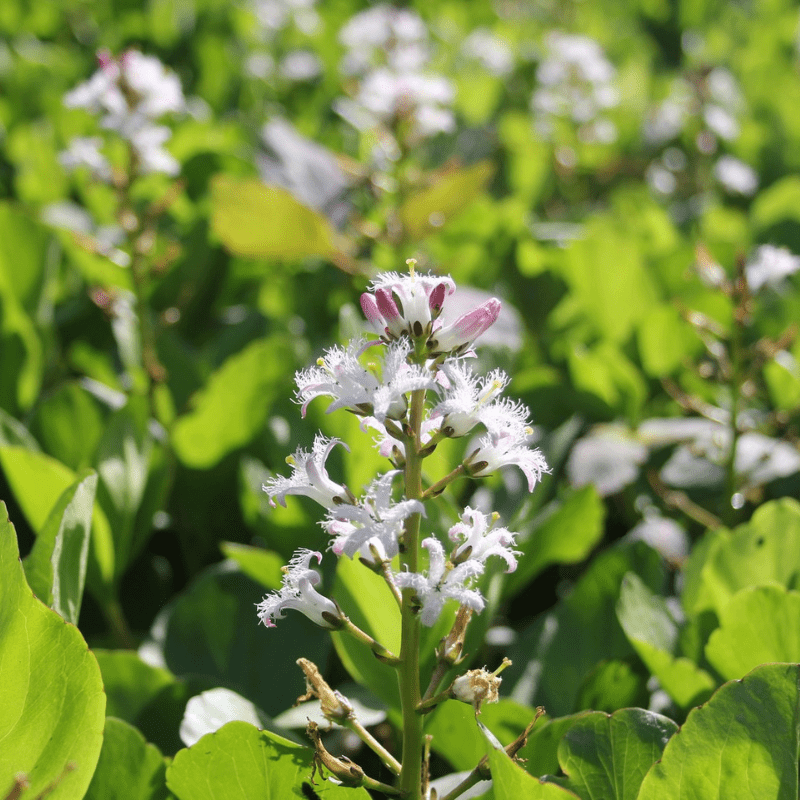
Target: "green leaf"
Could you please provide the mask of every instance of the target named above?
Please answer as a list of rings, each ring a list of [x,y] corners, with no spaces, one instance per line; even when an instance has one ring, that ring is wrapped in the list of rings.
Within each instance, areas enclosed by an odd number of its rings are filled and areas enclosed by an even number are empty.
[[[231,252],[242,256],[266,258],[296,258],[310,256],[333,256],[338,249],[335,245],[336,233],[326,218],[298,201],[284,189],[266,185],[255,179],[243,179],[219,174],[212,182],[212,229]]]
[[[800,222],[800,179],[795,175],[790,175],[782,178],[758,194],[753,204],[750,220],[757,231],[764,231],[788,220]]]
[[[678,727],[673,721],[656,713],[634,708],[618,710],[611,716],[598,711],[584,716],[572,726],[561,741],[558,752],[559,761],[567,779],[559,782],[584,799],[602,798],[606,800],[636,800],[644,776],[661,754],[665,746]]]
[[[287,371],[295,361],[284,336],[274,336],[252,342],[240,352],[228,358],[211,377],[206,386],[192,397],[192,410],[178,418],[173,429],[173,445],[178,456],[186,466],[196,469],[206,469],[213,466],[228,453],[248,443],[263,427],[273,399],[284,390]]]
[[[205,736],[193,746],[179,752],[167,770],[167,786],[178,800],[228,800],[232,797],[261,798],[265,800],[281,800],[306,796],[300,788],[310,781],[313,752],[267,731],[261,731],[246,722],[230,722],[214,733]],[[327,782],[318,781],[313,790],[322,798],[334,800],[370,800],[366,790],[340,787]]]
[[[581,685],[579,695],[576,703],[577,707],[604,711],[609,713],[625,707],[633,707],[648,702],[649,694],[646,687],[647,677],[634,670],[630,663],[624,660],[603,661],[592,670]]]
[[[455,771],[472,770],[486,753],[486,738],[476,724],[474,710],[471,705],[454,700],[447,700],[435,709],[426,725],[424,733],[433,735],[432,749],[449,761]],[[496,703],[482,705],[480,720],[497,738],[504,746],[512,742],[536,716],[535,710],[505,698]]]
[[[526,770],[531,774],[535,776],[558,773],[560,769],[557,753],[561,740],[568,731],[591,711],[584,711],[577,714],[553,719],[540,720],[528,738],[528,743],[519,751],[518,755]]]
[[[4,504],[0,504],[0,686],[3,692],[0,709],[0,793],[6,793],[15,775],[22,773],[28,776],[30,797],[34,797],[55,780],[59,784],[48,797],[54,800],[70,800],[84,796],[96,766],[102,743],[105,701],[99,667],[78,630],[34,597],[27,584],[19,557],[15,531]]]
[[[28,583],[39,599],[58,613],[67,621],[77,625],[83,594],[91,532],[92,515],[97,484],[97,474],[88,471],[61,495],[38,534],[32,549],[23,562]]]
[[[707,660],[726,680],[739,678],[758,665],[768,662],[800,662],[800,592],[791,591],[779,586],[764,586],[745,589],[736,594],[722,611],[719,628],[711,634],[705,650]]]
[[[546,566],[558,563],[576,563],[584,560],[601,539],[604,531],[605,507],[593,485],[588,485],[576,491],[559,507],[529,534],[516,545],[522,554],[517,570],[506,577],[503,592],[508,596],[512,596],[529,584]]]
[[[107,717],[103,745],[97,767],[84,800],[166,800],[168,793],[166,786],[166,761],[154,745],[147,743],[140,732],[123,720]]]
[[[399,212],[404,226],[412,240],[418,240],[435,230],[442,227],[448,220],[464,209],[479,196],[494,174],[495,166],[489,161],[480,161],[468,167],[448,171],[436,177],[435,182],[429,187],[413,195],[401,205]]]
[[[641,373],[616,345],[608,341],[603,341],[590,349],[576,343],[568,356],[568,363],[571,376],[577,388],[595,395],[612,409],[632,419],[638,416],[641,406],[647,395],[647,390]]]
[[[152,666],[142,661],[137,652],[130,651],[94,649],[94,653],[101,671],[108,704],[107,709],[108,716],[118,717],[130,723],[135,723],[140,712],[166,687],[175,682],[175,678],[165,669]]]
[[[615,609],[623,576],[628,572],[636,572],[652,590],[660,591],[664,580],[664,569],[660,556],[642,542],[618,544],[597,556],[569,594],[551,611],[539,618],[519,639],[508,655],[514,663],[504,673],[504,685],[514,685],[510,695],[519,702],[530,705],[542,705],[554,716],[564,716],[576,710],[576,700],[585,679],[601,661],[626,658],[634,653],[616,617]]]
[[[136,408],[132,401],[109,418],[95,457],[100,480],[99,497],[114,532],[116,574],[118,578],[136,554],[136,518],[144,497],[153,454],[153,441],[147,429],[147,416],[145,408]]]
[[[504,751],[492,750],[489,754],[489,762],[492,778],[494,800],[546,800],[565,800],[578,797],[574,793],[555,784],[541,781],[533,777],[512,760]]]
[[[355,559],[341,557],[338,562],[332,594],[353,623],[377,640],[381,644],[396,655],[400,654],[401,620],[399,607],[384,579]],[[368,647],[345,633],[333,632],[332,639],[337,652],[347,670],[355,680],[367,686],[379,697],[392,707],[399,708],[399,696],[396,671],[391,667],[379,661]]]
[[[39,451],[40,448],[38,443],[22,422],[13,417],[5,409],[0,408],[0,446],[18,446],[31,451]]]
[[[672,373],[681,366],[684,361],[693,354],[701,342],[681,316],[677,309],[671,305],[660,305],[651,309],[647,316],[640,321],[637,332],[637,343],[643,367],[650,377],[664,377]]]
[[[78,480],[77,475],[58,461],[42,453],[17,446],[2,446],[0,450],[0,464],[17,501],[33,531],[41,531],[51,510],[64,492]],[[96,506],[93,511],[92,530],[87,572],[87,585],[99,599],[106,596],[114,577],[114,544],[108,520],[102,510]]]
[[[284,560],[279,554],[260,548],[232,542],[222,542],[219,547],[227,557],[233,559],[239,566],[242,572],[268,589],[279,589],[282,584]]]
[[[666,601],[649,590],[637,575],[630,573],[624,577],[617,607],[618,618],[631,644],[653,675],[657,677],[665,691],[683,708],[702,702],[709,696],[716,686],[715,679],[689,659],[678,655],[679,628],[668,608]]]
[[[137,652],[117,650],[113,651],[93,650],[101,669],[107,700],[107,715],[120,718],[136,726],[149,741],[158,746],[163,753],[171,755],[184,746],[178,733],[188,699],[215,684],[211,681],[203,681],[199,679],[179,680],[166,669],[152,666],[142,661]]]
[[[640,244],[630,233],[630,219],[624,222],[607,215],[599,215],[589,220],[582,238],[571,243],[564,254],[563,272],[572,289],[567,297],[579,303],[588,317],[592,320],[603,337],[607,338],[608,344],[624,342],[636,326],[650,313],[657,297],[657,291],[644,263],[644,259]]]
[[[42,295],[48,280],[48,250],[51,240],[50,232],[40,223],[29,215],[4,201],[0,206],[0,272],[5,273],[11,290],[18,301],[28,314],[35,317],[42,309],[43,299]]]
[[[53,393],[41,399],[36,408],[32,428],[41,442],[45,450],[71,468],[76,470],[90,466],[94,452],[102,435],[105,422],[96,399],[76,382],[70,382],[61,386]]]
[[[693,800],[697,798],[734,798],[758,800],[796,800],[798,793],[798,753],[800,749],[800,667],[795,664],[768,664],[759,667],[739,681],[730,682],[721,687],[705,705],[690,712],[678,735],[674,735],[664,750],[661,760],[653,766],[644,780],[637,800]]]
[[[764,503],[756,509],[750,521],[730,531],[723,529],[708,533],[693,550],[685,568],[685,582],[681,600],[688,615],[696,616],[705,611],[714,611],[719,617],[733,596],[743,588],[769,584],[776,584],[793,589],[800,589],[800,503],[790,497]]]
[[[764,379],[768,389],[770,397],[777,410],[790,412],[800,406],[800,367],[796,361],[792,359],[774,360],[769,361],[764,365],[763,372]]]
[[[305,680],[295,661],[302,656],[320,664],[323,660],[328,642],[322,630],[296,611],[291,613],[273,629],[267,629],[259,623],[255,607],[265,593],[263,587],[236,569],[228,562],[211,567],[204,571],[174,603],[164,616],[163,651],[167,667],[177,676],[196,675],[212,679],[212,685],[225,686],[246,697],[271,716],[283,711],[290,701],[302,693]]]

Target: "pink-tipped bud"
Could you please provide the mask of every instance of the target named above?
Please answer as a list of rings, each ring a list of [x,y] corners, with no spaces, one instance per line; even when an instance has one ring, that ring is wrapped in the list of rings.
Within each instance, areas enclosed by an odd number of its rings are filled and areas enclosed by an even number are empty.
[[[500,300],[492,298],[463,315],[451,324],[440,329],[432,335],[430,344],[433,351],[437,353],[462,353],[497,320],[501,307]]]
[[[446,291],[445,283],[439,283],[432,290],[429,297],[429,305],[432,312],[432,316],[437,316],[441,311],[444,302]]]
[[[114,64],[114,59],[109,50],[104,48],[97,52],[96,57],[98,64],[100,68],[106,70]]]

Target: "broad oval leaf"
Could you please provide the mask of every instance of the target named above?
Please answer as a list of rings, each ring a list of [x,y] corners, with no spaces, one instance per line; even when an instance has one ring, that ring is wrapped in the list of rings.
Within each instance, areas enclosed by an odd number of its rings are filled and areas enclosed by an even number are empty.
[[[604,800],[636,800],[644,776],[661,754],[665,746],[678,727],[673,721],[659,714],[641,709],[628,708],[617,711],[612,715],[596,712],[583,716],[569,730],[559,744],[558,756],[563,771],[569,777],[561,783],[585,800],[600,798]]]
[[[192,397],[193,409],[177,419],[173,429],[173,445],[178,456],[186,466],[196,469],[206,469],[213,466],[228,453],[248,443],[264,425],[272,399],[284,389],[287,370],[295,362],[285,337],[275,336],[252,342],[240,352],[228,358],[211,377],[206,386]]]
[[[196,745],[178,752],[167,771],[167,786],[179,800],[229,800],[233,797],[279,800],[305,796],[301,788],[305,782],[310,785],[313,751],[266,731],[260,731],[249,723],[233,721],[227,724],[214,733],[205,735]],[[344,788],[318,779],[314,788],[319,797],[334,800],[369,800],[369,794],[363,789]]]
[[[325,217],[296,200],[287,190],[273,186],[268,186],[256,179],[243,179],[219,174],[212,183],[213,229],[228,249],[237,255],[266,258],[295,258],[309,256],[332,256],[337,250],[334,244],[335,232]]]
[[[56,780],[56,788],[47,796],[53,800],[72,800],[83,797],[91,780],[102,746],[105,700],[99,667],[78,630],[34,597],[27,584],[19,557],[15,530],[8,517],[5,505],[0,502],[0,685],[3,691],[0,712],[0,795],[9,790],[16,774],[24,773],[30,782],[29,794],[33,798]]]
[[[727,680],[739,678],[760,664],[771,662],[800,662],[800,593],[777,586],[765,586],[743,590],[735,595],[725,608],[722,614],[719,627],[711,635],[705,649],[706,656],[710,664]]]
[[[736,798],[742,800],[796,800],[798,793],[798,752],[800,745],[800,664],[767,664],[757,668],[742,679],[724,684],[703,707],[692,710],[678,733],[668,743],[660,761],[654,765],[644,779],[638,800],[698,800],[702,798]]]
[[[791,498],[784,498],[764,504],[756,509],[750,521],[730,531],[724,529],[708,533],[694,548],[685,569],[685,582],[681,600],[687,614],[695,616],[709,609],[720,616],[727,604],[739,590],[757,585],[776,584],[792,589],[800,588],[800,503]]]
[[[400,209],[400,217],[411,238],[416,240],[441,227],[452,217],[464,209],[477,198],[494,174],[494,165],[489,161],[481,161],[466,168],[452,170],[439,176],[431,186],[415,194],[403,203]]]

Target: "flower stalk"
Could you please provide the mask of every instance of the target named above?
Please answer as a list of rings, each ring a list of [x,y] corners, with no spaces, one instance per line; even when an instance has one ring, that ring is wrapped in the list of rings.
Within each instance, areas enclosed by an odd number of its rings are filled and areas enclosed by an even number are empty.
[[[497,524],[498,516],[467,506],[444,536],[429,527],[429,507],[459,476],[483,477],[511,465],[521,469],[531,491],[547,468],[541,453],[528,445],[532,432],[524,405],[499,397],[509,378],[498,369],[485,378],[475,375],[467,360],[476,339],[497,319],[501,303],[493,298],[447,324],[438,318],[455,286],[451,278],[417,274],[411,262],[409,276],[380,275],[361,299],[361,308],[378,339],[358,339],[346,346],[330,348],[315,366],[297,373],[297,401],[304,416],[309,403],[320,397],[330,398],[328,412],[343,409],[361,418],[361,429],[378,431],[377,447],[394,468],[375,478],[360,496],[328,475],[325,460],[338,441],[318,435],[310,452],[299,449],[288,460],[292,476],[270,478],[264,486],[272,505],[285,505],[287,495],[302,495],[322,506],[326,515],[321,525],[331,538],[329,549],[338,557],[356,558],[382,576],[400,611],[400,654],[390,652],[379,640],[381,632],[361,630],[321,588],[321,576],[312,566],[323,554],[301,548],[285,569],[284,585],[257,605],[262,622],[269,628],[289,610],[298,610],[321,627],[349,634],[397,672],[402,723],[400,758],[387,751],[360,723],[345,698],[330,689],[310,662],[301,659],[311,696],[319,696],[326,718],[355,732],[397,778],[394,788],[373,781],[351,760],[327,753],[314,725],[308,731],[315,744],[315,768],[325,769],[346,786],[363,786],[411,800],[428,799],[430,738],[424,734],[425,714],[445,699],[454,698],[474,705],[477,718],[482,704],[498,700],[499,671],[471,670],[453,680],[445,691],[438,691],[450,669],[464,659],[464,639],[471,614],[481,612],[487,602],[477,586],[490,558],[512,571],[517,567],[516,534]],[[423,463],[442,439],[464,438],[478,425],[486,430],[456,467],[424,488]],[[434,626],[449,602],[459,606],[454,625],[435,650],[436,663],[430,675],[422,676],[422,628]]]

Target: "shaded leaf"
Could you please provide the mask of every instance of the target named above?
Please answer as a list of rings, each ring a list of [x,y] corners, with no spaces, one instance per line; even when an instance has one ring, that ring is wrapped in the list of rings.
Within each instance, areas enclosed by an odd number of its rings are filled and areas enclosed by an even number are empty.
[[[679,627],[669,610],[665,600],[651,592],[637,575],[631,573],[624,577],[617,607],[619,620],[630,642],[653,675],[657,677],[664,690],[683,708],[702,702],[711,694],[716,685],[715,679],[689,659],[678,654]]]
[[[504,685],[514,685],[510,695],[517,701],[531,706],[542,705],[554,716],[564,716],[576,710],[576,700],[584,680],[600,661],[626,658],[634,653],[616,617],[615,608],[623,576],[628,572],[636,572],[652,590],[661,590],[665,571],[659,555],[642,542],[618,544],[597,556],[569,594],[551,611],[541,616],[520,638],[508,654],[514,664],[504,672]]]
[[[140,732],[123,720],[107,717],[105,725],[103,745],[97,767],[84,800],[165,800],[168,796],[166,785],[166,761],[154,745],[147,743]]]
[[[320,629],[296,611],[274,629],[267,629],[259,623],[255,606],[264,596],[264,588],[229,564],[223,563],[206,569],[164,613],[165,630],[160,638],[167,667],[177,676],[195,675],[210,678],[215,684],[232,689],[253,702],[270,716],[283,711],[290,701],[303,692],[304,676],[295,663],[300,656],[321,664],[328,642]]]
[[[58,613],[67,621],[77,625],[83,594],[91,532],[92,517],[97,481],[96,472],[85,472],[79,480],[65,491],[56,503],[38,534],[31,551],[23,562],[28,583],[39,599]]]
[[[588,485],[575,492],[570,497],[527,536],[517,543],[517,547],[522,553],[517,570],[506,577],[503,591],[509,596],[515,594],[526,586],[547,566],[557,563],[577,563],[586,558],[602,537],[604,529],[605,507],[593,485]]]
[[[173,429],[173,445],[178,456],[184,464],[195,469],[206,469],[214,465],[229,452],[248,443],[263,427],[273,398],[284,390],[286,374],[295,361],[283,336],[275,336],[270,338],[257,340],[226,360],[211,377],[205,387],[192,397],[192,410],[177,419]]]

